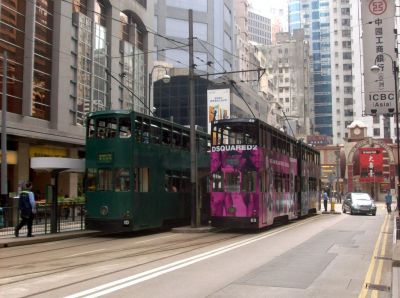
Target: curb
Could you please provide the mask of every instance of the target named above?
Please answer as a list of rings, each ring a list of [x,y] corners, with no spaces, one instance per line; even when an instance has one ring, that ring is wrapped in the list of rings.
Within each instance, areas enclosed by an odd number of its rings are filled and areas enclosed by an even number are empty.
[[[26,245],[56,241],[64,240],[68,239],[84,237],[95,236],[105,234],[99,231],[92,231],[94,230],[88,231],[84,230],[79,232],[75,231],[58,233],[54,234],[36,235],[33,237],[18,237],[0,239],[0,248],[14,247],[19,246]]]

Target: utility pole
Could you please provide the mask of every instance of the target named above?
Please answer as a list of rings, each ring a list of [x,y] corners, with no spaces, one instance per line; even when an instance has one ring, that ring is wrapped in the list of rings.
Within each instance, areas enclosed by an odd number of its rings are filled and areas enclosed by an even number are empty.
[[[198,198],[197,175],[196,133],[195,124],[195,97],[194,74],[194,65],[193,42],[193,10],[189,9],[188,13],[189,27],[189,107],[190,129],[190,160],[191,194],[191,227],[195,228],[200,226],[198,212]]]
[[[7,171],[7,133],[6,126],[7,104],[7,76],[8,62],[7,51],[3,51],[3,69],[2,92],[2,119],[1,124],[2,122],[1,137],[1,151],[2,155],[1,160],[1,200],[0,205],[5,207],[6,203],[8,194],[7,183],[8,178]]]

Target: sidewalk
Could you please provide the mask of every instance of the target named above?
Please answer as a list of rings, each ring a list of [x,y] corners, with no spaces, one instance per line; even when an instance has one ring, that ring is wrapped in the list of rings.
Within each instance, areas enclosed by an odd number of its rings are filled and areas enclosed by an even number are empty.
[[[72,231],[56,233],[52,234],[44,234],[34,235],[34,237],[26,237],[25,235],[18,237],[12,236],[8,236],[0,238],[0,248],[11,247],[25,245],[40,243],[56,241],[75,238],[84,237],[88,237],[96,235],[100,235],[103,233],[99,231],[89,230],[75,230],[77,231]]]
[[[396,234],[400,232],[400,224],[399,220],[400,216],[398,212],[397,211],[393,213],[395,215],[393,221],[394,219],[393,228],[393,241],[392,264],[392,297],[400,297],[400,241],[397,241],[397,238],[400,238],[400,235]]]

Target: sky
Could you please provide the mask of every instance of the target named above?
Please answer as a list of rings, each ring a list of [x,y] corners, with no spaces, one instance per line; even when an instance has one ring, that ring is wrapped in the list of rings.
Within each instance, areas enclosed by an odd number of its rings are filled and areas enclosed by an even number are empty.
[[[271,14],[271,9],[280,9],[278,8],[284,9],[284,15],[280,17],[281,22],[285,27],[287,31],[287,12],[288,0],[248,0],[250,4],[255,10],[255,11],[264,16],[271,18],[277,15],[276,13]]]

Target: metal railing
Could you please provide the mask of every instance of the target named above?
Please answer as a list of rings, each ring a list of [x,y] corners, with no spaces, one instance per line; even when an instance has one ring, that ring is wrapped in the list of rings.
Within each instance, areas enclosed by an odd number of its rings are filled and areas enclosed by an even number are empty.
[[[68,203],[70,204],[59,204],[57,210],[57,232],[80,230],[85,230],[85,211],[84,204]],[[51,233],[51,226],[52,204],[41,204],[37,206],[37,211],[34,218],[32,231],[34,235],[45,234]],[[15,207],[0,207],[0,237],[14,235],[15,226],[20,222],[19,209]],[[21,236],[27,234],[27,229],[25,225],[20,231]]]

